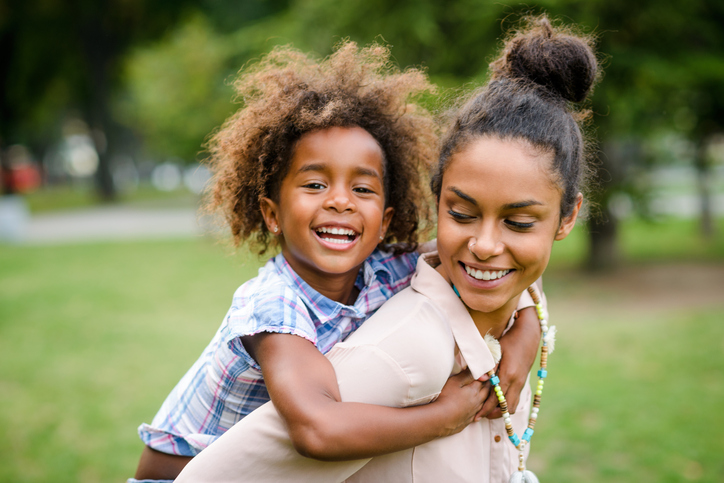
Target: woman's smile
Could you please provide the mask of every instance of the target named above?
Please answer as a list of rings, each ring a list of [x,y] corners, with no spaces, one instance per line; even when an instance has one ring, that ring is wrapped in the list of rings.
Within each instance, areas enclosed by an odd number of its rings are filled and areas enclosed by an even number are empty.
[[[554,240],[565,236],[572,225],[569,220],[560,221],[561,192],[549,173],[552,155],[533,147],[527,141],[487,136],[475,139],[451,156],[443,177],[438,209],[438,247],[443,273],[455,287],[463,301],[471,311],[490,314],[492,319],[497,319],[495,314],[501,314],[500,321],[506,321],[517,305],[519,294],[539,278],[547,265]]]

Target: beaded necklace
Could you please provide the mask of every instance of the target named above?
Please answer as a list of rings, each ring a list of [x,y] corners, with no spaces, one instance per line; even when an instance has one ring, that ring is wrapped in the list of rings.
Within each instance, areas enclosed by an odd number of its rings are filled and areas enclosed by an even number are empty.
[[[535,474],[525,468],[524,449],[531,439],[539,412],[541,398],[545,379],[547,375],[547,356],[554,351],[555,334],[556,330],[555,326],[548,327],[540,297],[534,286],[529,286],[528,290],[535,304],[537,315],[541,325],[542,337],[540,363],[540,368],[537,373],[538,377],[538,382],[534,397],[528,425],[521,438],[515,433],[507,406],[507,402],[500,386],[500,381],[494,370],[489,371],[490,380],[499,402],[499,406],[502,412],[509,439],[519,451],[519,462],[518,471],[513,473],[510,478],[509,483],[540,483]],[[453,284],[453,291],[460,297],[457,289]]]

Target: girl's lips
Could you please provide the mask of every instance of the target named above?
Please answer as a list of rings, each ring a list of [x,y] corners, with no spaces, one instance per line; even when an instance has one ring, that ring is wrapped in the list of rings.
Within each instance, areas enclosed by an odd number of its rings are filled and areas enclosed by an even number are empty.
[[[354,246],[358,241],[360,237],[356,231],[349,228],[341,227],[324,226],[314,229],[313,232],[323,246],[331,250],[342,251],[346,250]]]

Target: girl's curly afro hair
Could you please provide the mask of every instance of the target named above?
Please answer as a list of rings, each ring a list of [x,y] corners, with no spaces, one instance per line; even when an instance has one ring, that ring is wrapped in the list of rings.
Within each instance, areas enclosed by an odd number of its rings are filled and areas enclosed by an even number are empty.
[[[394,215],[383,244],[394,244],[397,250],[411,250],[416,246],[419,224],[430,219],[420,176],[427,172],[437,156],[438,142],[433,116],[425,109],[411,103],[411,97],[435,91],[423,71],[416,69],[402,71],[390,64],[388,48],[375,44],[360,50],[354,42],[344,41],[330,57],[318,61],[288,46],[276,48],[258,62],[243,70],[234,85],[242,107],[213,135],[207,146],[210,155],[207,161],[215,176],[208,208],[222,213],[229,226],[236,246],[254,236],[258,253],[263,254],[274,241],[264,223],[260,208],[261,197],[277,200],[282,179],[287,173],[296,142],[305,134],[325,128],[358,126],[369,132],[381,145],[385,158],[385,205],[394,208]]]

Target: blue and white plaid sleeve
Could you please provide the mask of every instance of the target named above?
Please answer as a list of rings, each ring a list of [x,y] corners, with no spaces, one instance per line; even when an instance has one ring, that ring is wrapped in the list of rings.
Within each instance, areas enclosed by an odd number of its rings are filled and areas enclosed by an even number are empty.
[[[290,288],[283,284],[276,284],[276,287],[267,287],[263,296],[256,294],[249,296],[240,289],[235,296],[233,304],[226,317],[225,330],[222,336],[233,353],[242,358],[252,367],[260,369],[256,361],[252,359],[243,346],[239,338],[264,332],[289,334],[296,335],[305,339],[316,345],[317,337],[315,326],[304,303]]]

